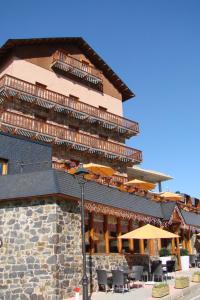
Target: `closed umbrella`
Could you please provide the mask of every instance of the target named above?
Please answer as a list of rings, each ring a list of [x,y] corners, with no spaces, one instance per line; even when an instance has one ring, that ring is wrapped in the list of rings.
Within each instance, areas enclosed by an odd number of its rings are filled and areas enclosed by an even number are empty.
[[[149,190],[154,189],[156,185],[153,183],[148,182],[136,179],[129,181],[124,184],[124,185],[128,186],[132,186],[140,189]]]

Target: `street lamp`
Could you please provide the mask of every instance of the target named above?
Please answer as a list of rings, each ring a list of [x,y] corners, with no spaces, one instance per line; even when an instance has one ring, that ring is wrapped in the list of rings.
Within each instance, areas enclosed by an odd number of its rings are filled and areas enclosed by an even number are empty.
[[[83,164],[81,163],[79,167],[75,173],[74,173],[77,177],[78,182],[81,188],[81,223],[82,241],[82,251],[83,269],[82,283],[83,293],[83,300],[88,300],[88,280],[86,270],[86,259],[85,240],[85,220],[84,201],[84,189],[86,181],[84,178],[85,175],[90,173],[85,169],[83,168]]]

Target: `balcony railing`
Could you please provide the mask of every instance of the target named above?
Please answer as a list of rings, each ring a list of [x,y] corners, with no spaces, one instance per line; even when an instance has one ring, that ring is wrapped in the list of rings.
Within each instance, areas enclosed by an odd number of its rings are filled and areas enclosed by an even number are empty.
[[[69,75],[79,79],[80,80],[90,86],[102,92],[103,90],[103,83],[101,78],[100,77],[100,71],[93,67],[77,59],[70,56],[64,52],[58,50],[54,53],[53,57],[53,61],[52,68],[58,71],[60,70],[60,71],[66,75]]]
[[[142,158],[142,154],[141,151],[115,143],[110,141],[106,141],[96,137],[81,133],[73,131],[67,128],[57,125],[49,123],[39,121],[30,117],[25,116],[20,114],[8,111],[4,111],[1,116],[0,120],[2,129],[6,126],[6,130],[13,130],[17,134],[28,136],[48,142],[50,142],[61,145],[64,144],[77,150],[84,151],[88,151],[91,153],[97,153],[106,157],[110,159],[119,159],[124,162],[128,162],[129,161],[135,163],[141,162]]]
[[[75,99],[50,90],[41,88],[36,85],[19,79],[8,75],[4,75],[0,80],[0,89],[7,89],[8,94],[14,95],[24,101],[33,102],[41,106],[51,109],[53,109],[58,112],[65,112],[70,113],[73,117],[81,118],[89,122],[98,122],[99,125],[107,128],[111,130],[116,130],[121,133],[128,137],[135,135],[139,133],[139,127],[138,123],[127,119],[106,111],[103,111],[95,107],[83,102],[75,100]]]
[[[107,178],[105,177],[98,176],[100,177],[96,178],[95,175],[93,179],[91,176],[90,180],[95,181],[95,182],[107,185],[116,187],[120,185],[122,185],[128,181],[128,178],[117,174],[115,174],[110,177]],[[55,169],[56,169],[71,173],[70,172],[70,170],[68,170],[64,164],[59,162],[53,161],[52,164],[52,168]]]

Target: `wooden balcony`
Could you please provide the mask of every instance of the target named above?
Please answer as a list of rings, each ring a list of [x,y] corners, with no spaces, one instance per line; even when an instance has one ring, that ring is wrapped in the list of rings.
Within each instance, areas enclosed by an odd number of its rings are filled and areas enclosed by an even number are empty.
[[[76,150],[81,151],[86,151],[92,154],[102,155],[108,159],[115,160],[119,160],[123,162],[127,162],[138,163],[142,161],[142,155],[141,151],[119,144],[110,141],[106,141],[96,137],[89,135],[73,131],[67,128],[57,125],[45,122],[42,122],[30,117],[25,116],[20,114],[8,111],[4,111],[1,115],[0,122],[1,126],[1,130],[6,132],[10,132],[15,134],[27,136],[31,138],[59,145],[64,145]]]
[[[106,111],[103,111],[95,107],[83,102],[75,100],[75,99],[52,91],[47,89],[43,89],[34,84],[30,83],[8,75],[4,75],[0,80],[0,103],[3,101],[4,97],[8,97],[12,96],[24,101],[36,104],[47,109],[53,109],[57,112],[69,114],[71,117],[91,123],[96,123],[100,126],[112,131],[114,130],[126,137],[130,137],[139,133],[139,127],[138,123],[127,119]]]
[[[66,53],[62,51],[57,50],[54,54],[53,57],[53,62],[52,66],[51,66],[54,71],[62,73],[63,75],[82,82],[82,83],[87,85],[94,89],[95,89],[101,92],[103,91],[103,83],[101,77],[100,79],[101,74],[100,71],[93,67],[83,62],[72,57]]]

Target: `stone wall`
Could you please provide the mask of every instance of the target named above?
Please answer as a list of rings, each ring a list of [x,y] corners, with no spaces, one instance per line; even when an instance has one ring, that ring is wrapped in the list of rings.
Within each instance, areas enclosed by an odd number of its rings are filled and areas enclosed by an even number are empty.
[[[112,253],[108,255],[104,254],[94,254],[90,256],[88,254],[87,261],[87,269],[89,280],[89,290],[92,291],[96,291],[98,290],[97,279],[97,275],[96,270],[98,269],[102,269],[110,271],[112,270],[119,269],[124,267],[126,268],[130,268],[135,265],[140,265],[144,266],[148,271],[149,265],[149,256],[147,255],[135,254],[122,254]]]
[[[81,236],[80,208],[75,201],[53,197],[44,199],[39,198],[5,202],[0,202],[0,238],[3,243],[0,249],[0,300],[61,300],[74,296],[74,287],[81,287],[82,269]],[[87,255],[87,270],[89,282],[89,292],[98,290],[96,270],[99,268],[109,270],[116,269],[125,266],[129,267],[140,264],[148,266],[148,256],[136,254],[118,254],[114,253],[109,255],[99,254]]]
[[[28,199],[20,201],[0,204],[0,237],[3,241],[3,245],[0,249],[0,299],[4,300],[11,299],[51,300],[64,299],[68,296],[73,296],[72,290],[76,286],[80,286],[81,274],[81,266],[80,261],[81,257],[80,214],[76,203],[67,201],[61,203],[54,199],[43,200],[37,199],[31,200]]]

